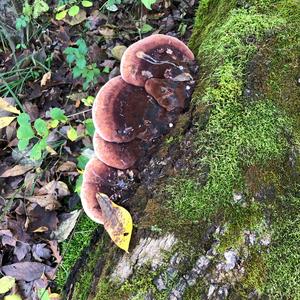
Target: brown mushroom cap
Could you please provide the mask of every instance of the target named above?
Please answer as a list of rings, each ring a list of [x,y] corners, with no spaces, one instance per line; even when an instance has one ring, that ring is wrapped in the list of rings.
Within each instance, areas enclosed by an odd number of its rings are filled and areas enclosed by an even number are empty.
[[[137,137],[144,140],[148,140],[157,137],[166,132],[171,117],[163,108],[159,106],[153,98],[147,94],[144,88],[131,85],[125,82],[120,75],[108,81],[100,90],[96,97],[93,107],[93,119],[96,131],[103,139],[109,142],[122,143],[133,141]]]
[[[176,38],[170,36],[159,34],[155,34],[138,41],[127,48],[122,57],[120,70],[123,79],[129,83],[138,86],[144,86],[145,82],[150,78],[174,78],[187,69],[187,62],[194,60],[194,56],[191,50],[182,42]]]
[[[110,167],[106,165],[102,162],[96,158],[92,158],[87,164],[84,171],[83,176],[83,180],[81,190],[81,200],[82,206],[86,214],[94,221],[100,224],[103,224],[103,218],[101,210],[96,198],[96,194],[101,192],[106,194],[110,197],[114,192],[114,182],[116,182],[117,176],[117,170]]]
[[[138,159],[143,156],[144,152],[141,146],[142,141],[136,139],[130,142],[126,143],[116,143],[108,142],[103,139],[95,132],[93,139],[93,144],[96,157],[107,165],[120,170],[127,169],[133,166]]]
[[[147,80],[145,86],[145,90],[163,107],[168,111],[171,111],[177,108],[181,110],[185,108],[185,103],[191,94],[192,90],[192,86],[184,82],[179,81],[175,81],[168,79],[150,78],[152,79]]]

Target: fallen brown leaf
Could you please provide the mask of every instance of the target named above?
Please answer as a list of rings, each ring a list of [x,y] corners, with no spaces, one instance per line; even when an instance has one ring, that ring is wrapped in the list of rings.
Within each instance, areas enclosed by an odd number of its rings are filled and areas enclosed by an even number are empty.
[[[70,192],[67,185],[63,182],[61,181],[57,181],[53,180],[40,189],[37,193],[39,195],[43,195],[48,194],[55,195],[55,197],[63,197],[71,194],[70,193]]]
[[[70,234],[75,226],[78,218],[81,212],[81,210],[75,210],[70,213],[66,213],[59,216],[60,222],[60,223],[57,229],[53,232],[54,236],[54,239],[58,241],[59,242],[61,242],[67,239]]]
[[[43,207],[47,210],[55,210],[61,207],[61,205],[56,199],[53,195],[49,194],[45,195],[29,196],[25,196],[24,198],[29,201],[33,203],[36,203]]]
[[[76,165],[75,163],[71,161],[66,161],[68,162],[65,162],[58,167],[57,172],[71,172],[76,170]]]
[[[4,266],[0,269],[5,275],[14,277],[17,280],[31,281],[36,280],[42,277],[43,273],[51,273],[52,269],[52,268],[44,264],[36,262],[18,262],[20,263],[16,263],[9,265]]]
[[[5,171],[0,175],[1,178],[12,177],[22,175],[24,174],[33,168],[33,166],[19,165],[17,165],[12,168]]]

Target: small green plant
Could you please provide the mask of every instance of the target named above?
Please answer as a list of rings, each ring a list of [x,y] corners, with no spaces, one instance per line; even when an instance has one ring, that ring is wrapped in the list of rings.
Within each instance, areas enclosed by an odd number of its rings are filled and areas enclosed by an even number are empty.
[[[34,138],[36,141],[34,145],[30,151],[30,158],[34,160],[38,160],[42,157],[42,152],[46,149],[47,145],[46,140],[49,134],[48,128],[47,127],[47,123],[43,120],[39,118],[34,123],[34,127],[32,128],[29,115],[26,113],[21,113],[17,119],[19,127],[17,131],[17,136],[19,140],[18,145],[19,150],[22,151],[28,147],[29,143]]]
[[[77,179],[75,185],[75,189],[74,191],[80,195],[81,187],[82,185],[83,175],[82,175],[86,165],[90,159],[93,155],[93,151],[90,149],[85,149],[77,159],[77,168],[80,174]]]
[[[67,62],[72,66],[73,64],[72,70],[73,78],[77,78],[81,76],[84,80],[83,86],[83,90],[87,90],[90,83],[96,84],[99,74],[100,76],[100,71],[97,67],[95,63],[87,65],[86,54],[87,56],[88,50],[87,45],[83,39],[79,39],[76,43],[76,47],[67,47],[64,52]]]
[[[141,0],[141,1],[146,8],[150,10],[151,10],[151,8],[152,4],[156,3],[156,0]]]
[[[30,20],[30,18],[28,16],[22,15],[16,19],[16,25],[15,23],[16,28],[18,31],[22,29],[26,28]]]
[[[71,6],[67,6],[67,4],[60,5],[57,9],[57,14],[56,12],[55,18],[58,20],[63,20],[68,14],[70,17],[74,17],[79,14],[80,10],[80,7],[78,1],[71,1],[72,5]],[[82,5],[85,9],[86,8],[93,6],[93,2],[84,0],[85,1],[80,1],[81,7]]]
[[[33,160],[40,160],[48,146],[47,143],[47,138],[49,135],[49,128],[54,128],[58,126],[59,122],[66,122],[67,118],[62,110],[58,108],[53,108],[50,113],[52,120],[47,123],[46,121],[40,118],[36,119],[32,127],[30,116],[26,113],[22,113],[18,116],[17,120],[19,127],[17,131],[18,144],[18,148],[21,152],[28,148],[31,141],[33,144],[33,146],[30,150],[30,158]]]
[[[22,11],[22,15],[16,19],[16,29],[19,30],[26,28],[29,23],[31,19],[36,19],[40,16],[45,12],[49,11],[49,7],[48,5],[45,1],[41,0],[34,0],[33,4],[31,6],[26,0],[25,2]]]
[[[109,0],[102,6],[104,7],[108,10],[114,12],[118,10],[118,5],[122,3],[122,0]],[[151,10],[151,8],[152,4],[153,4],[158,0],[140,0],[143,5],[148,9]]]

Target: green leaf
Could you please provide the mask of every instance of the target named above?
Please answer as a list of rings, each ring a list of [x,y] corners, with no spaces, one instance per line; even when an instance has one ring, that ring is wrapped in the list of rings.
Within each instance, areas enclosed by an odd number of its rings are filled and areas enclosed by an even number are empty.
[[[77,178],[75,186],[75,192],[76,192],[80,195],[82,183],[83,181],[83,175],[81,175]]]
[[[32,125],[22,125],[24,126],[20,126],[17,131],[17,137],[20,141],[21,140],[23,139],[28,140],[34,137],[35,135],[33,130],[31,126]]]
[[[77,131],[72,127],[70,127],[67,132],[67,136],[71,141],[75,141],[78,137]]]
[[[90,81],[88,80],[86,80],[83,84],[82,86],[84,91],[86,91],[89,87]]]
[[[147,33],[153,30],[153,27],[151,25],[147,24],[143,24],[142,28],[140,29],[141,33]]]
[[[82,1],[81,3],[83,7],[89,7],[93,6],[93,2],[89,1]]]
[[[41,14],[48,11],[49,10],[49,6],[48,5],[45,1],[41,0],[35,0],[33,6],[33,13],[32,15],[34,19],[38,18]]]
[[[95,97],[91,96],[86,97],[88,98],[83,98],[82,101],[83,102],[85,106],[92,106],[94,102]]]
[[[76,66],[80,69],[84,69],[86,66],[86,61],[85,57],[79,57],[81,58],[77,58],[76,62]]]
[[[67,117],[65,115],[63,110],[59,108],[53,108],[52,110],[51,108],[50,115],[53,120],[56,120],[64,122],[67,121]]]
[[[5,276],[0,279],[0,294],[3,294],[7,292],[14,286],[15,282],[15,278],[14,278],[10,276]]]
[[[30,154],[30,158],[33,160],[37,160],[41,159],[42,155],[42,151],[46,149],[47,144],[45,139],[42,139],[32,147]]]
[[[38,296],[40,300],[50,300],[50,298],[48,292],[45,288],[42,288],[38,289]]]
[[[110,72],[110,68],[107,66],[105,66],[102,71],[104,73],[105,73],[109,74]]]
[[[70,7],[68,11],[69,16],[73,17],[77,15],[78,14],[80,9],[79,6],[75,5],[71,7]]]
[[[27,147],[29,143],[29,139],[20,139],[18,142],[18,149],[21,151],[25,150]]]
[[[88,119],[84,121],[84,122],[86,129],[88,135],[92,137],[94,135],[95,129],[94,124],[92,119]]]
[[[68,54],[66,58],[67,62],[70,64],[75,61],[76,58],[74,54]]]
[[[58,126],[59,122],[58,120],[51,120],[50,119],[49,124],[51,128],[56,128]]]
[[[76,78],[82,75],[82,72],[83,70],[79,68],[77,66],[73,68],[72,73],[74,78]]]
[[[23,15],[29,18],[32,16],[33,9],[31,5],[29,5],[28,1],[24,1],[26,2],[24,3],[22,11]]]
[[[17,30],[21,30],[22,28],[26,28],[27,24],[27,22],[25,16],[21,15],[23,16],[20,16],[20,17],[16,19],[16,25],[15,25]]]
[[[84,40],[82,39],[78,39],[76,42],[76,44],[78,47],[79,52],[84,55],[87,54],[88,50],[87,46]]]
[[[56,20],[61,20],[65,18],[68,11],[69,10],[64,10],[60,12],[58,12],[55,16]]]
[[[157,2],[155,1],[157,0],[141,0],[141,1],[147,9],[151,10],[151,5]]]
[[[77,159],[78,163],[77,161],[77,167],[82,170],[84,170],[84,169],[86,165],[89,160],[89,157],[82,155],[80,155]]]
[[[29,125],[30,123],[30,116],[26,113],[22,113],[17,117],[17,121],[20,126],[25,125]]]
[[[43,120],[41,118],[37,118],[39,119],[36,119],[34,123],[34,127],[39,135],[43,137],[47,137],[49,133],[47,126],[47,123]]]

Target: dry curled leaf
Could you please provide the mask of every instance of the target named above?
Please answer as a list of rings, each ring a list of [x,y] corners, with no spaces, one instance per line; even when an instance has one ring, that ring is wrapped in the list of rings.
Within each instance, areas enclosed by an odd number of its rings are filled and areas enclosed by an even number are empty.
[[[44,74],[41,80],[41,86],[45,86],[47,83],[51,78],[51,71],[48,71],[48,72]]]
[[[131,238],[133,225],[132,218],[129,212],[124,208],[116,204],[112,201],[110,199],[106,194],[100,193],[97,196],[97,200],[100,206],[103,215],[104,223],[104,228],[108,233],[114,243],[120,248],[127,252],[128,252],[130,240]]]

